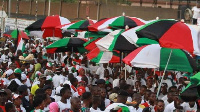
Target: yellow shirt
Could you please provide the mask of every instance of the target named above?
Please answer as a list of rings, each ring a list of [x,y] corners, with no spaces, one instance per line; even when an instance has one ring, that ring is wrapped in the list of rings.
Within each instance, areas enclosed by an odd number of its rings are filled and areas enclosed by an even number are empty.
[[[35,96],[35,93],[38,88],[39,90],[39,86],[37,84],[31,87],[31,94]]]

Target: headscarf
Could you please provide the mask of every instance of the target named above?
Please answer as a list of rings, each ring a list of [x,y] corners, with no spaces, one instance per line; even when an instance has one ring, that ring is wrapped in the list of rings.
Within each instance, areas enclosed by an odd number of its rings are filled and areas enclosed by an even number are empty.
[[[35,77],[35,73],[41,69],[41,65],[42,64],[38,63],[36,64],[35,65],[35,69],[31,77],[31,80],[34,81]]]
[[[49,108],[49,112],[59,112],[59,107],[57,103],[56,102],[52,102],[51,104],[50,102]]]

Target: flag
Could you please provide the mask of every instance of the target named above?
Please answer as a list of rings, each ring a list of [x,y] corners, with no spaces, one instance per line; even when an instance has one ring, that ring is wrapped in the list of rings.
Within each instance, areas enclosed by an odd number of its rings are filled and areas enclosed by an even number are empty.
[[[17,37],[16,44],[17,48],[15,54],[16,55],[17,55],[17,51],[20,50],[21,50],[23,53],[25,49],[24,40],[23,42],[22,37],[19,31],[17,29],[18,33],[17,31]]]

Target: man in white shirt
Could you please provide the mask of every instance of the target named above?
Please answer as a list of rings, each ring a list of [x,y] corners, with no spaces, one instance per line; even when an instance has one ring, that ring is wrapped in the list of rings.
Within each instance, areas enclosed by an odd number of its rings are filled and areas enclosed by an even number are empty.
[[[98,74],[100,79],[104,79],[104,70],[107,69],[108,69],[110,76],[112,73],[112,71],[110,67],[109,68],[107,63],[103,63],[103,66],[99,67],[96,72],[97,76]]]
[[[60,90],[61,100],[57,102],[59,106],[60,110],[60,112],[64,112],[62,111],[64,110],[71,107],[71,104],[68,99],[70,98],[72,94],[71,95],[71,90],[68,88],[65,87]]]
[[[197,21],[199,17],[200,19],[200,3],[196,3],[198,4],[192,8],[193,16],[193,24],[197,25]]]
[[[54,87],[57,88],[59,85],[60,87],[60,82],[61,78],[60,73],[61,75],[61,68],[56,68],[56,73],[53,77],[53,79],[52,77]]]

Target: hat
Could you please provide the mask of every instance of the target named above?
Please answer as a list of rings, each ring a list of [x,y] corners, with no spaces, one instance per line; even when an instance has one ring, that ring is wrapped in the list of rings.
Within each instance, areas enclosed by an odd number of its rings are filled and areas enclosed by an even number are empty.
[[[4,49],[0,48],[0,52],[1,51]]]
[[[8,77],[13,74],[13,70],[11,69],[10,69],[5,72],[7,77]]]
[[[14,99],[20,98],[20,95],[16,94],[14,94],[13,96],[13,100]]]
[[[52,87],[48,85],[45,85],[43,88],[44,92],[45,91],[48,89],[52,89]]]
[[[57,102],[52,102],[51,104],[50,102],[49,108],[50,112],[58,112],[59,110],[59,106]]]
[[[52,67],[52,63],[50,62],[49,61],[46,65],[46,67]]]
[[[117,93],[113,93],[109,95],[109,99],[114,102],[116,101],[118,94]]]
[[[103,79],[98,79],[96,82],[96,84],[105,84],[105,80]]]
[[[39,76],[39,79],[44,78],[46,78],[46,75],[42,74]]]
[[[2,63],[7,63],[9,61],[6,59],[2,61],[4,62]]]
[[[27,78],[26,74],[22,73],[24,74],[21,74],[21,80],[23,80],[23,81],[27,79]]]
[[[21,69],[17,68],[13,71],[15,72],[13,73],[20,74],[22,73]]]
[[[0,92],[0,94],[4,94],[7,95],[7,94],[4,89],[1,89]]]
[[[52,82],[52,77],[48,75],[46,78],[46,80],[51,80]]]
[[[35,76],[38,77],[42,74],[40,71],[36,71]]]
[[[80,85],[77,89],[78,93],[80,96],[84,93],[86,92],[86,91],[85,87],[81,86]]]
[[[85,70],[83,68],[79,68],[78,71],[79,74],[81,70]]]
[[[10,48],[6,47],[5,46],[4,50],[8,50]]]
[[[27,86],[25,85],[20,85],[17,89],[19,92],[23,92],[27,90]]]
[[[124,90],[119,90],[118,95],[125,96],[129,96],[129,94]]]

